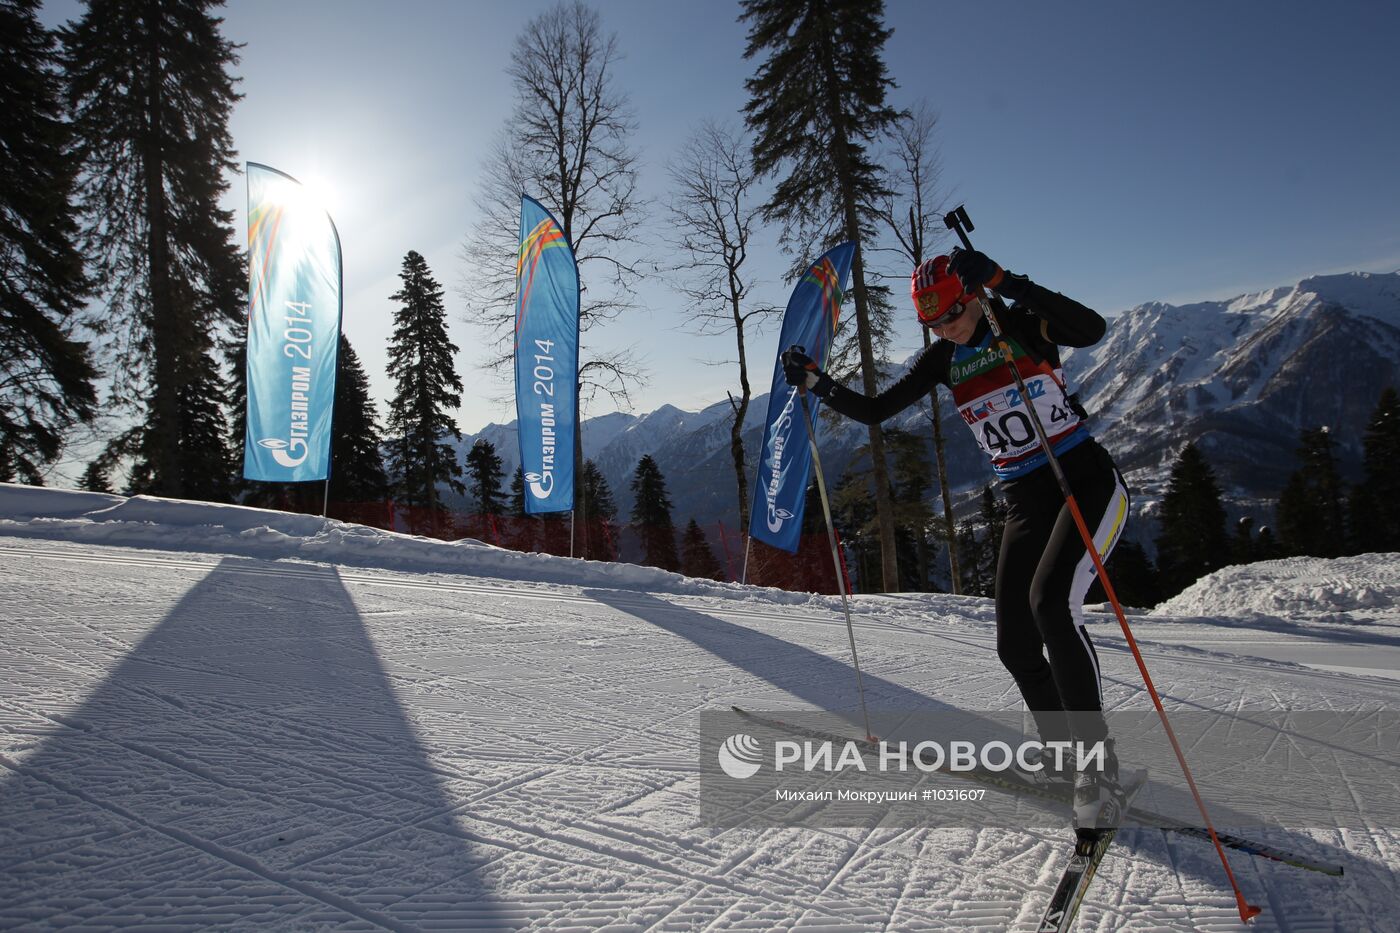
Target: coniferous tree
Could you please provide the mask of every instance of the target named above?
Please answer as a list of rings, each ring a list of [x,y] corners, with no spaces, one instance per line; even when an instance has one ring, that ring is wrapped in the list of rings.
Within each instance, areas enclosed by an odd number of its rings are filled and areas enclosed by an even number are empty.
[[[1368,423],[1364,439],[1364,477],[1362,483],[1354,487],[1349,502],[1350,524],[1354,550],[1358,552],[1400,552],[1400,396],[1393,387],[1387,387],[1382,393]]]
[[[681,571],[685,576],[703,579],[723,580],[724,576],[722,568],[698,522],[692,516],[682,537]]]
[[[1163,599],[1175,595],[1198,579],[1228,563],[1230,551],[1225,525],[1226,517],[1215,475],[1195,443],[1187,443],[1170,470],[1168,486],[1162,500],[1160,524],[1161,533],[1157,540],[1158,567]]]
[[[481,539],[495,542],[499,535],[497,518],[504,514],[506,505],[501,483],[503,475],[502,462],[492,443],[484,439],[478,439],[466,456],[467,489],[474,500],[478,526],[473,533]]]
[[[1123,606],[1142,608],[1152,607],[1161,601],[1157,572],[1145,550],[1137,541],[1120,539],[1104,565],[1116,594]],[[1100,603],[1108,600],[1101,581],[1096,577],[1085,597],[1085,603]]]
[[[979,505],[979,514],[983,525],[987,530],[987,560],[994,576],[996,562],[1001,540],[1009,512],[1008,504],[1002,499],[998,498],[992,486],[988,484],[984,488]]]
[[[584,464],[581,485],[590,505],[591,525],[590,534],[584,542],[584,559],[615,561],[618,556],[618,533],[615,523],[618,510],[610,485],[593,460],[587,460]]]
[[[478,439],[466,457],[467,475],[471,478],[467,489],[474,499],[478,513],[494,516],[503,514],[505,507],[504,496],[500,485],[503,475],[502,462],[493,444],[485,439]]]
[[[745,107],[747,123],[754,132],[754,166],[759,175],[776,175],[785,169],[763,211],[765,219],[785,224],[787,244],[805,256],[817,239],[861,243],[874,239],[880,204],[889,191],[871,150],[896,123],[899,114],[886,103],[886,91],[895,84],[888,76],[881,52],[891,32],[883,24],[883,4],[877,0],[743,0],[740,20],[749,26],[745,58],[768,55],[745,85],[751,98]],[[862,251],[857,247],[851,272],[856,325],[854,335],[864,393],[875,396],[880,372],[877,350],[888,336],[888,323],[867,282]],[[869,426],[884,589],[893,593],[899,589],[895,512],[880,426]]]
[[[89,287],[77,242],[78,227],[74,196],[76,161],[69,148],[68,127],[64,124],[54,36],[38,21],[39,0],[3,0],[0,4],[0,190],[0,360],[0,481],[40,482],[40,469],[58,459],[67,429],[91,420],[96,410],[95,369],[86,343],[74,338],[73,331]]]
[[[415,510],[415,531],[445,529],[446,519],[438,487],[443,485],[460,495],[465,493],[461,469],[447,435],[460,442],[461,435],[447,410],[460,407],[463,384],[454,367],[453,356],[459,349],[448,339],[442,289],[432,276],[423,256],[412,250],[405,257],[400,275],[403,286],[390,299],[402,303],[395,313],[395,329],[390,343],[388,374],[396,380],[396,394],[391,402],[388,426],[391,471],[396,496]]]
[[[164,495],[226,497],[230,489],[228,435],[221,406],[227,388],[214,356],[220,330],[236,326],[245,313],[246,272],[233,230],[233,213],[219,206],[228,184],[224,173],[237,171],[228,123],[236,95],[230,70],[237,62],[234,45],[221,35],[211,0],[91,0],[83,17],[62,31],[67,92],[77,156],[81,163],[78,190],[85,221],[85,247],[106,312],[98,325],[115,357],[114,400],[144,410],[139,462],[132,470],[133,486]]]
[[[1230,543],[1230,559],[1233,564],[1248,564],[1258,559],[1256,555],[1256,544],[1253,531],[1254,521],[1250,516],[1243,516],[1237,522]]]
[[[649,455],[644,455],[638,463],[631,485],[635,498],[631,519],[641,540],[643,551],[643,563],[672,571],[679,571],[680,567],[671,512],[672,504],[667,491],[665,481],[654,459]]]
[[[367,375],[356,352],[346,337],[341,333],[338,350],[336,380],[332,418],[330,497],[333,502],[362,504],[382,503],[388,492],[388,480],[385,472],[382,452],[383,442]]]
[[[533,516],[529,516],[525,511],[526,497],[523,467],[518,467],[512,477],[510,488],[508,509],[509,529],[505,546],[518,551],[531,551],[535,549],[538,537],[539,524]]]
[[[1301,465],[1292,475],[1280,496],[1277,508],[1277,523],[1282,549],[1291,556],[1337,557],[1346,552],[1345,504],[1342,484],[1329,431],[1326,427],[1302,430],[1298,452]]]
[[[911,558],[900,561],[901,591],[927,591],[931,569],[930,555],[932,546],[929,532],[933,522],[933,513],[928,500],[933,470],[928,458],[925,440],[903,430],[888,429],[885,436],[891,458],[892,500],[896,508],[897,538],[901,553]]]
[[[988,573],[987,550],[986,543],[979,538],[975,524],[969,521],[959,523],[956,541],[959,555],[958,561],[962,576],[962,594],[987,597],[994,595],[994,575]]]
[[[91,492],[112,493],[110,478],[108,472],[110,464],[106,463],[99,457],[89,462],[80,480],[79,485],[81,489]]]

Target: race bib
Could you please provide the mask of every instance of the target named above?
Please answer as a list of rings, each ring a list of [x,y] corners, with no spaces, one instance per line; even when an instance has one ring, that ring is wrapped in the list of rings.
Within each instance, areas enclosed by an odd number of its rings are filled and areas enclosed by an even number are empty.
[[[1030,415],[1018,388],[1012,385],[996,389],[959,406],[959,413],[972,431],[979,445],[995,465],[1035,452],[1039,445]],[[1057,382],[1044,372],[1024,377],[1027,393],[1052,443],[1075,429],[1081,420],[1067,402]]]

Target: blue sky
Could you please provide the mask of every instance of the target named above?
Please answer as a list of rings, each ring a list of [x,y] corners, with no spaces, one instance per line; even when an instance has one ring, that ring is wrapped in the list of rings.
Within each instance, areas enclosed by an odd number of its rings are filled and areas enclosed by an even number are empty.
[[[898,107],[925,97],[939,114],[944,184],[973,214],[976,244],[1004,264],[1111,315],[1151,299],[1183,303],[1284,285],[1321,272],[1400,270],[1400,119],[1394,99],[1400,76],[1394,45],[1400,14],[1395,5],[1365,2],[955,3],[894,0],[885,15],[895,32],[885,51]],[[391,389],[383,368],[400,263],[410,248],[423,254],[444,288],[467,395],[458,422],[467,431],[514,417],[504,384],[476,371],[481,336],[463,322],[461,245],[472,224],[479,166],[512,105],[505,69],[515,36],[549,2],[235,0],[224,12],[226,36],[241,44],[241,100],[231,123],[239,158],[272,165],[322,188],[341,235],[345,256],[345,332],[361,355],[381,403]],[[614,76],[636,110],[645,189],[658,200],[666,195],[665,163],[702,118],[737,119],[755,63],[744,61],[737,3],[595,0],[606,30],[615,31],[624,57]],[[642,288],[646,309],[596,335],[603,345],[634,345],[651,370],[651,384],[636,393],[638,412],[667,403],[693,409],[722,400],[734,368],[706,365],[732,356],[727,338],[686,339],[684,302],[661,280]],[[763,298],[782,304],[784,257],[767,248],[754,259]],[[901,324],[896,357],[921,343],[912,311]],[[229,191],[242,243],[246,191],[240,176]],[[51,25],[78,14],[80,4],[53,2],[43,12]],[[776,347],[776,328],[756,340],[764,356]],[[654,236],[665,236],[665,212],[653,210]]]

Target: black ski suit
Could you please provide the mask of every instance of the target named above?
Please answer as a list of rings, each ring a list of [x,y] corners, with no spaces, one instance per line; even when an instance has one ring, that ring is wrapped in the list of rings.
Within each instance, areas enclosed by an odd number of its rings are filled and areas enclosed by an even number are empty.
[[[1092,742],[1106,737],[1098,662],[1082,620],[1082,602],[1096,572],[1025,411],[1025,405],[983,319],[967,346],[941,339],[925,349],[903,377],[873,398],[823,379],[815,389],[832,409],[865,424],[879,423],[921,400],[939,383],[951,390],[960,413],[1003,481],[1009,512],[1001,543],[996,578],[997,645],[1000,659],[1015,680],[1045,742],[1075,739]],[[1067,394],[1057,346],[1086,347],[1101,339],[1107,326],[1102,316],[1079,303],[1009,273],[1002,293],[1014,292],[1018,300],[1001,319],[1018,367],[1101,556],[1106,560],[1126,521],[1129,497],[1109,454],[1089,435],[1078,406]],[[1065,711],[1083,712],[1071,724]]]

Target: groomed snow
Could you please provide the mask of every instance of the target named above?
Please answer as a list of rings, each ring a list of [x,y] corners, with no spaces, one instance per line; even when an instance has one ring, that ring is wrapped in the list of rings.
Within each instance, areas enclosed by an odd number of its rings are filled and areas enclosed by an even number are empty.
[[[1061,868],[1066,830],[710,829],[698,822],[697,712],[728,707],[855,709],[846,629],[835,599],[696,581],[650,569],[510,553],[473,542],[448,544],[307,517],[244,508],[0,486],[0,928],[189,929],[1031,930]],[[1169,708],[1392,709],[1395,705],[1397,554],[1343,562],[1277,562],[1221,572],[1156,615],[1131,618]],[[997,661],[990,601],[923,594],[852,600],[869,702],[879,709],[1019,709],[1019,699]],[[1383,930],[1400,914],[1400,848],[1395,827],[1278,832],[1266,841],[1346,866],[1341,880],[1235,854],[1230,861],[1247,895],[1265,908],[1256,930]],[[1242,928],[1213,850],[1195,841],[1142,831],[1125,833],[1092,889],[1077,930],[1236,930]],[[1115,621],[1099,615],[1093,623],[1111,708],[1148,705]]]

